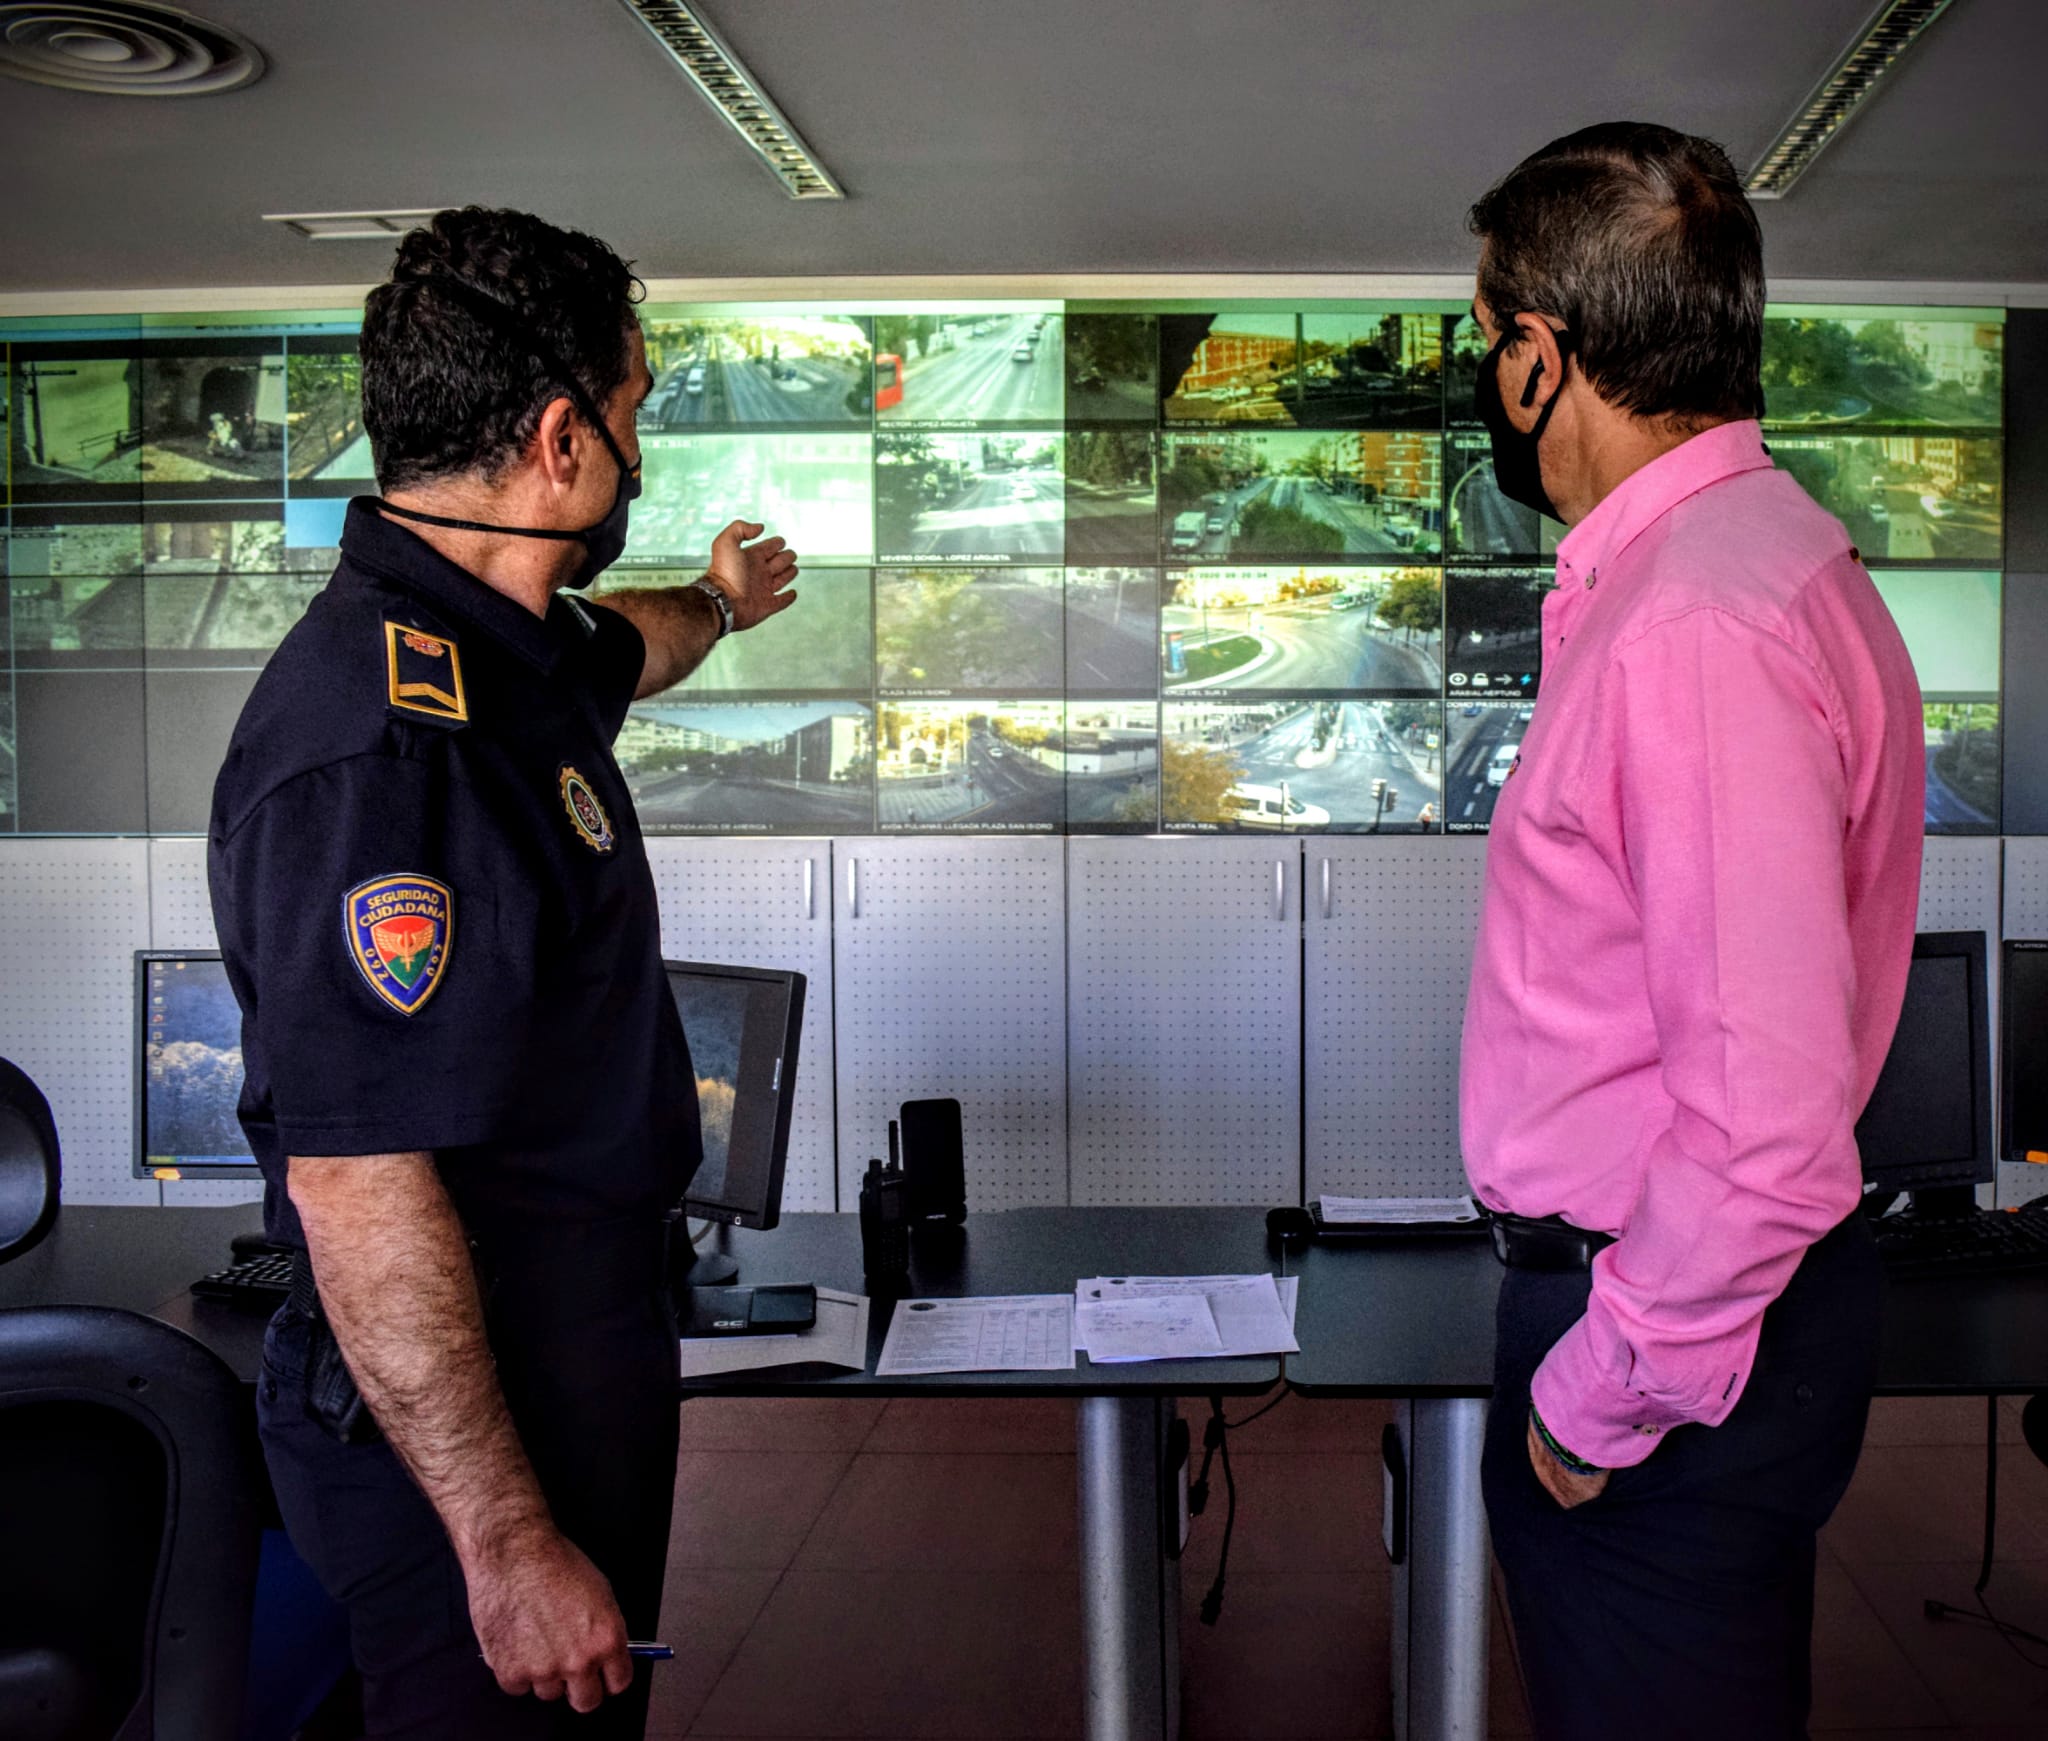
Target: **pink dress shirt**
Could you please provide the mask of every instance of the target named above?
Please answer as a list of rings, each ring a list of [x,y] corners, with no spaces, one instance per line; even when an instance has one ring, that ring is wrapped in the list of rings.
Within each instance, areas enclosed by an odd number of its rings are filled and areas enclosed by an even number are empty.
[[[1543,604],[1542,695],[1496,807],[1462,1049],[1462,1144],[1475,1191],[1492,1207],[1619,1235],[1595,1261],[1589,1310],[1549,1353],[1533,1382],[1535,1404],[1558,1442],[1607,1468],[1642,1462],[1667,1427],[1723,1422],[1743,1392],[1764,1315],[1812,1243],[1855,1208],[1862,1186],[1853,1126],[1871,1092],[1899,1017],[1915,925],[1922,846],[1924,735],[1918,683],[1899,633],[1840,525],[1771,464],[1754,421],[1714,427],[1628,476],[1558,547],[1558,586]]]

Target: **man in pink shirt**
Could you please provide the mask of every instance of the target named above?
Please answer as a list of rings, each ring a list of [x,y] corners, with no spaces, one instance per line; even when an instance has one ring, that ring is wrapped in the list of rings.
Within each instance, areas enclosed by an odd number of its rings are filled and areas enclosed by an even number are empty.
[[[1504,1270],[1484,1487],[1540,1738],[1804,1736],[1816,1533],[1845,1489],[1861,1445],[1873,1375],[1881,1277],[1864,1217],[1854,1125],[1878,1076],[1903,1000],[1917,905],[1924,782],[1921,700],[1905,647],[1842,527],[1772,465],[1758,428],[1763,291],[1760,229],[1721,148],[1656,126],[1613,123],[1559,139],[1519,165],[1472,209],[1482,249],[1474,311],[1493,344],[1475,386],[1503,493],[1569,524],[1542,617],[1542,695],[1496,807],[1464,1038],[1461,1130],[1474,1189],[1496,1212]]]

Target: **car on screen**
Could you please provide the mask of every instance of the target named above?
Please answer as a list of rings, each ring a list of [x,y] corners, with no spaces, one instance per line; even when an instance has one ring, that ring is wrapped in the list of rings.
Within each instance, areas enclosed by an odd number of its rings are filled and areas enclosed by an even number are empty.
[[[1014,362],[1029,362],[1035,359],[1035,348],[1027,341],[1020,340],[1012,350],[1011,357]]]
[[[1205,518],[1200,510],[1190,510],[1176,515],[1172,526],[1171,546],[1174,551],[1192,551],[1199,547],[1204,532]]]
[[[698,364],[689,369],[684,382],[684,392],[691,396],[698,396],[704,393],[706,374],[704,365]]]
[[[1519,742],[1501,744],[1496,750],[1487,767],[1485,779],[1488,786],[1497,789],[1503,786],[1513,771],[1519,756]]]
[[[1286,829],[1328,827],[1330,814],[1320,807],[1309,805],[1276,787],[1250,784],[1235,784],[1225,794],[1224,809],[1230,822],[1243,827]]]

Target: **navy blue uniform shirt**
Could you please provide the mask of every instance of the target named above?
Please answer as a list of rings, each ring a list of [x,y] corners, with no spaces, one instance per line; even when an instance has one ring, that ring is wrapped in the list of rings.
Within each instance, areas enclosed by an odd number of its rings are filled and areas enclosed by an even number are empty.
[[[633,808],[611,751],[645,662],[642,636],[617,612],[557,596],[543,620],[463,571],[363,498],[350,503],[336,573],[266,666],[239,720],[213,795],[209,858],[211,897],[226,970],[244,1015],[242,1122],[266,1181],[266,1223],[273,1240],[304,1244],[285,1189],[286,1156],[430,1151],[467,1226],[660,1214],[678,1203],[700,1155],[694,1075],[662,965],[656,895]]]

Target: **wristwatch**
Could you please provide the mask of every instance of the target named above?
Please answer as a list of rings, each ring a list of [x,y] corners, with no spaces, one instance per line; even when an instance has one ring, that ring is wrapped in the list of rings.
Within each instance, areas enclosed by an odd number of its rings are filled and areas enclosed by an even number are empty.
[[[735,616],[733,604],[727,593],[706,575],[691,582],[685,589],[700,592],[710,599],[718,615],[720,626],[717,638],[721,640],[735,629]]]

